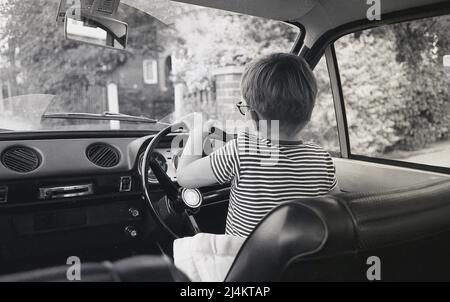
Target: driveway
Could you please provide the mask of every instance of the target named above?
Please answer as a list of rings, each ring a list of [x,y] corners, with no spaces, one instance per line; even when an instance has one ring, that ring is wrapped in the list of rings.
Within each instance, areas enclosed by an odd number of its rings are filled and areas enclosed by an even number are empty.
[[[445,167],[450,167],[450,141],[443,143],[439,143],[430,148],[425,149],[421,151],[419,155],[415,155],[410,157],[407,157],[400,160],[404,161],[412,162],[416,163],[436,166]]]

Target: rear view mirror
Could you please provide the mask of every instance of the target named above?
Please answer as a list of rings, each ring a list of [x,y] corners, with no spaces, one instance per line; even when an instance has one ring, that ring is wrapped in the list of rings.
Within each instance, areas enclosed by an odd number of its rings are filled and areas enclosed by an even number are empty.
[[[75,14],[73,14],[68,11],[65,20],[65,35],[66,39],[104,47],[106,47],[123,50],[126,49],[128,33],[128,26],[126,23],[107,17]]]

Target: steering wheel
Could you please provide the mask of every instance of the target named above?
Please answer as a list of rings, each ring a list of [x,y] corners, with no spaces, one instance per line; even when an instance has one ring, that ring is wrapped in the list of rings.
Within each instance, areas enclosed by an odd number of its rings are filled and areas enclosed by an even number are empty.
[[[155,222],[175,239],[179,238],[185,235],[180,229],[180,226],[189,226],[191,233],[195,235],[200,232],[200,230],[193,215],[199,211],[202,206],[208,204],[228,198],[229,194],[229,188],[207,193],[203,193],[197,189],[188,189],[182,188],[170,178],[155,158],[154,151],[163,138],[175,130],[184,128],[185,124],[183,122],[171,125],[161,131],[155,136],[151,140],[146,148],[141,165],[141,179],[144,196]],[[150,193],[150,186],[148,182],[148,171],[150,168],[164,192],[165,196],[159,200],[155,200],[155,195]],[[220,139],[225,142],[234,137],[217,128],[211,128],[210,133],[216,139]]]

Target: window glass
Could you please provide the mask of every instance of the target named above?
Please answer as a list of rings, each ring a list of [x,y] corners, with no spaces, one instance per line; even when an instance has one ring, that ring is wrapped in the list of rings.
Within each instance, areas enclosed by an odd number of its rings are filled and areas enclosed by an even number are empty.
[[[315,68],[314,73],[316,77],[318,86],[318,94],[316,100],[316,105],[312,115],[311,121],[303,131],[303,139],[306,141],[311,141],[319,145],[332,152],[340,152],[340,148],[338,138],[338,134],[335,111],[330,81],[325,57],[323,57]]]
[[[158,73],[157,61],[155,60],[144,60],[143,62],[143,66],[144,70],[143,75],[144,79],[144,83],[149,84],[157,84],[158,82],[158,76],[157,71]]]
[[[348,122],[351,150],[352,154],[444,167],[450,167],[450,64],[446,64],[450,54],[450,37],[448,30],[450,23],[450,16],[443,16],[371,29],[345,36],[337,41],[335,45],[340,72]]]
[[[211,119],[225,120],[242,117],[236,113],[236,105],[240,100],[240,79],[244,66],[253,59],[272,52],[288,52],[292,47],[299,33],[299,29],[283,22],[243,15],[215,9],[165,0],[133,0],[129,6],[122,1],[117,10],[117,18],[128,24],[128,42],[126,51],[104,48],[85,43],[65,39],[63,24],[55,22],[60,0],[0,0],[0,132],[29,131],[92,130],[143,130],[157,131],[186,114],[201,110]],[[142,116],[157,120],[162,123],[121,122],[114,124],[101,118],[105,112]],[[84,27],[83,35],[97,35]],[[89,119],[79,119],[80,113],[84,116],[88,113]],[[74,113],[78,113],[77,118],[73,119]]]

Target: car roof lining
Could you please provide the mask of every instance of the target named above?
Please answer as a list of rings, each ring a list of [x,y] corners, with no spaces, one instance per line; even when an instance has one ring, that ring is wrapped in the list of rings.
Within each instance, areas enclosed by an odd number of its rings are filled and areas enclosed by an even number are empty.
[[[365,0],[175,0],[171,1],[167,0],[120,0],[123,3],[139,9],[155,17],[164,22],[177,16],[170,14],[177,10],[173,9],[178,5],[190,4],[224,10],[244,14],[282,21],[300,24],[306,29],[304,40],[304,46],[311,48],[318,40],[323,35],[327,32],[338,27],[358,21],[367,20],[367,12],[370,6]],[[388,1],[381,1],[381,16],[401,11],[429,5],[449,2],[444,0],[390,0]],[[170,16],[165,19],[166,14]]]
[[[315,6],[315,8],[308,14],[299,17],[296,21],[304,25],[307,29],[307,33],[305,39],[305,45],[311,47],[323,34],[332,29],[354,22],[362,20],[366,20],[370,22],[367,18],[367,12],[369,7],[366,3],[366,1],[356,0],[317,0],[321,4]],[[381,2],[381,18],[382,20],[384,15],[410,9],[434,4],[448,2],[441,0],[393,0]],[[337,11],[346,13],[336,13]],[[327,19],[327,23],[323,21]]]
[[[353,22],[366,19],[369,6],[365,0],[257,0],[173,0],[176,2],[180,2],[215,8],[234,12],[262,17],[276,20],[296,22],[302,24],[307,30],[305,41],[306,47],[311,47],[317,40],[321,36],[326,32],[339,26]],[[381,2],[381,15],[413,8],[439,3],[443,3],[448,2],[443,0],[390,0]]]
[[[318,4],[318,0],[248,0],[173,0],[175,1],[219,9],[239,13],[283,21],[294,21],[314,8]]]

